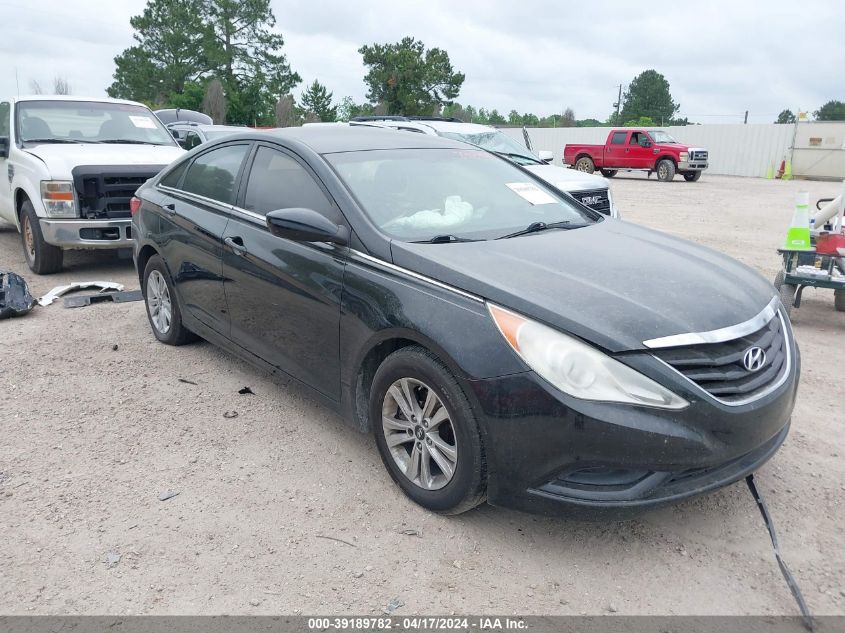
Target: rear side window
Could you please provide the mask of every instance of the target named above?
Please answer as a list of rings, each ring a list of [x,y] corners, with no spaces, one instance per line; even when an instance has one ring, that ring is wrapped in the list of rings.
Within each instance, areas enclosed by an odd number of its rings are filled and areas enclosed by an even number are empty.
[[[163,186],[174,188],[178,188],[179,183],[187,167],[188,161],[185,161],[176,167],[169,173],[163,177],[160,183]]]
[[[627,133],[628,132],[622,131],[618,132],[614,132],[611,139],[611,144],[624,144]]]
[[[256,153],[247,184],[244,206],[247,210],[264,215],[273,210],[301,207],[311,209],[320,213],[337,223],[341,222],[341,215],[309,172],[298,162],[282,152],[266,147],[260,147]]]
[[[196,158],[187,170],[181,190],[199,195],[228,204],[233,204],[235,199],[236,180],[243,161],[249,149],[249,145],[232,145],[213,150]]]
[[[0,137],[10,137],[10,103],[6,102],[2,102],[0,105]]]

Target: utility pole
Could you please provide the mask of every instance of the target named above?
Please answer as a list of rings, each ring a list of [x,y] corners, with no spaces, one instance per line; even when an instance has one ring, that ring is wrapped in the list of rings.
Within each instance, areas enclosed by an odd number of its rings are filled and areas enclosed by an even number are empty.
[[[618,84],[618,96],[617,101],[613,105],[616,109],[615,118],[614,122],[616,126],[620,125],[619,119],[620,115],[621,97],[622,88],[622,84]]]

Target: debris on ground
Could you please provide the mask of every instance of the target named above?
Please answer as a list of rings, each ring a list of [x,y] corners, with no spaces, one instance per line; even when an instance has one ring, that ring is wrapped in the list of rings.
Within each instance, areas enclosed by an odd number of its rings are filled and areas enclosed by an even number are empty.
[[[223,413],[223,417],[227,419],[232,419],[238,417],[238,412],[233,410],[234,411],[227,411]]]
[[[121,554],[113,552],[110,552],[106,554],[104,561],[107,565],[108,568],[112,568],[116,566],[120,562],[121,558]]]
[[[86,282],[75,282],[62,286],[55,287],[42,297],[38,299],[38,304],[42,306],[50,305],[56,299],[71,291],[82,289],[95,288],[100,288],[102,292],[111,291],[115,291],[119,292],[124,290],[124,286],[118,283],[105,281],[90,281]]]
[[[37,303],[30,293],[26,282],[22,276],[10,271],[0,272],[0,319],[22,316],[30,311]]]
[[[397,597],[391,600],[384,609],[384,613],[391,614],[398,609],[403,606],[404,606],[404,602]]]
[[[170,499],[180,494],[181,493],[177,491],[168,490],[161,493],[158,498],[161,501],[165,501]]]
[[[253,394],[254,396],[254,392],[249,388],[251,387],[244,387],[240,389],[239,388],[238,393],[242,395],[249,394]]]
[[[322,538],[320,539],[330,540],[345,544],[349,546],[356,547],[356,545],[348,541],[338,538],[330,536],[320,535],[316,535],[316,538]]]
[[[94,303],[101,303],[110,301],[114,303],[123,303],[143,300],[143,296],[141,290],[133,290],[131,291],[117,291],[119,292],[106,291],[96,294],[68,297],[64,298],[63,303],[65,308],[75,308],[88,306]]]
[[[112,351],[118,351],[119,347],[118,344],[113,344],[112,349]]]
[[[410,536],[422,537],[422,535],[420,531],[413,529],[403,529],[399,531],[399,534]]]
[[[182,383],[188,384],[196,386],[197,384],[196,382],[186,379],[182,378],[178,378],[178,381]]]
[[[250,605],[254,607],[260,606],[261,605],[261,601],[257,599],[251,599],[249,602]]]

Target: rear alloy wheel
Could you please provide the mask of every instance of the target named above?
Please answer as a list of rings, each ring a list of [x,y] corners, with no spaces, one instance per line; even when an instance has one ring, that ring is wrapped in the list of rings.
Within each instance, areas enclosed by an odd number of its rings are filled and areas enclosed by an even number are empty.
[[[602,168],[601,172],[604,177],[611,178],[618,174],[618,170],[604,169],[603,170]]]
[[[157,254],[148,260],[144,273],[142,289],[148,317],[153,333],[159,341],[171,345],[181,345],[196,339],[195,335],[182,324],[181,311],[169,274],[162,260]]]
[[[22,204],[20,218],[22,245],[26,261],[31,270],[38,274],[50,274],[58,272],[62,269],[63,257],[62,249],[45,242],[42,234],[39,220],[30,201],[28,200]]]
[[[486,469],[480,435],[475,417],[461,388],[449,370],[433,355],[422,347],[412,346],[398,350],[385,359],[376,372],[370,392],[370,414],[377,445],[383,461],[393,479],[413,501],[430,510],[446,514],[457,514],[473,508],[485,499]]]
[[[590,157],[584,156],[576,161],[575,165],[575,169],[582,172],[589,173],[593,173],[595,170],[595,166],[593,161]]]
[[[702,172],[700,171],[696,171],[692,172],[687,172],[683,174],[684,178],[687,182],[695,182],[699,180],[701,176]]]
[[[659,181],[666,182],[672,181],[676,172],[675,164],[669,159],[662,159],[657,163],[656,168],[657,177]]]

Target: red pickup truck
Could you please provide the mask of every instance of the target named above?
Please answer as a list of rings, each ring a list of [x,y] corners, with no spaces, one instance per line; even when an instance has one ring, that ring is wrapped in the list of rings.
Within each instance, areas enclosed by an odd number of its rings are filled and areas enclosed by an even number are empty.
[[[708,165],[708,150],[701,148],[689,147],[679,143],[664,131],[637,129],[614,129],[609,132],[605,145],[569,144],[565,145],[563,162],[579,171],[591,173],[598,168],[605,177],[614,177],[619,170],[647,170],[649,175],[655,171],[659,181],[671,181],[676,173],[680,173],[689,182],[696,182]]]

